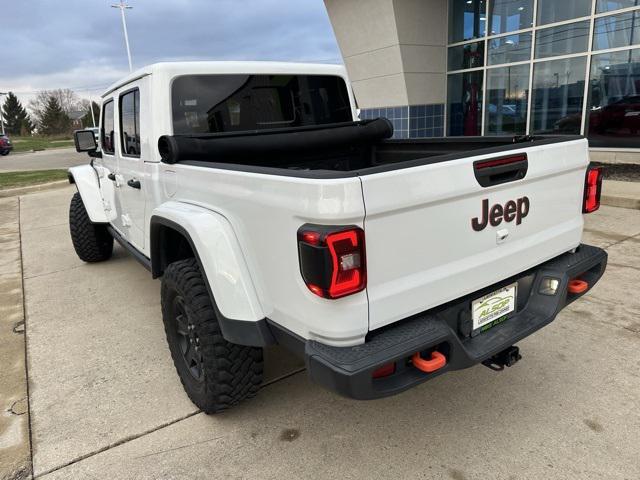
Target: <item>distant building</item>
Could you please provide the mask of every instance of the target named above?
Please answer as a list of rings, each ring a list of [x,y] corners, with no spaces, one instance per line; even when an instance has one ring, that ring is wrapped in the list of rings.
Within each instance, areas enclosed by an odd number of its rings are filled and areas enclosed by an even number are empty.
[[[73,111],[68,113],[68,117],[69,117],[71,121],[71,125],[74,130],[83,129],[84,127],[83,123],[83,119],[87,113],[87,111]]]
[[[588,137],[592,150],[615,151],[619,159],[640,148],[640,0],[408,0],[324,0],[364,118],[385,116],[394,122],[397,137],[404,138],[476,135],[582,134]]]

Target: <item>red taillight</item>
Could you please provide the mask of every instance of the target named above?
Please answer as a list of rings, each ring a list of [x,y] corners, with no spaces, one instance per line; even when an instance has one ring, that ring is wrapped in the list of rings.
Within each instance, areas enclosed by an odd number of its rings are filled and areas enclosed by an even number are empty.
[[[298,232],[298,241],[300,265],[302,276],[309,290],[318,296],[335,299],[361,291],[366,287],[366,270],[364,232],[361,228],[353,226],[343,227],[334,227],[311,225],[304,225]]]
[[[583,213],[591,213],[599,209],[602,186],[602,167],[590,167],[587,171],[584,192]]]

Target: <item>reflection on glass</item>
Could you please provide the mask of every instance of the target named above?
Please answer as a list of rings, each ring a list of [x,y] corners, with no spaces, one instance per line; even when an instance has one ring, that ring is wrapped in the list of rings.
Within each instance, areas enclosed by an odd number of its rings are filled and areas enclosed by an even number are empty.
[[[486,0],[449,0],[449,42],[452,43],[481,37],[485,35],[486,31]]]
[[[571,134],[579,134],[581,129],[582,110],[586,64],[586,57],[571,58],[537,63],[534,68],[531,122],[531,132],[539,134],[548,133]]]
[[[640,43],[640,12],[636,11],[596,19],[594,29],[594,38],[593,49],[596,50],[628,46]]]
[[[592,0],[538,0],[538,13],[537,24],[542,25],[587,16],[591,14]]]
[[[590,79],[587,132],[591,146],[640,148],[640,48],[636,50],[594,55],[592,59]]]
[[[448,99],[449,136],[475,136],[481,134],[481,123],[483,80],[483,71],[475,71],[449,75],[448,78]]]
[[[601,13],[605,12],[612,11],[624,8],[628,8],[640,5],[640,0],[597,0],[597,13]]]
[[[590,22],[586,21],[576,23],[547,28],[538,31],[536,34],[535,57],[542,58],[583,52],[587,50],[588,45]]]
[[[343,79],[337,76],[315,75],[187,75],[176,78],[173,83],[172,94],[173,127],[175,134],[210,133],[256,130],[347,122],[352,120],[348,91]]]
[[[484,42],[477,42],[449,48],[448,51],[448,69],[451,71],[478,67],[482,67],[484,63]]]
[[[532,33],[521,33],[497,38],[489,40],[488,65],[495,65],[530,60]]]
[[[114,139],[115,134],[114,129],[115,122],[114,113],[114,103],[112,100],[102,105],[102,130],[101,134],[102,138],[101,142],[102,152],[109,154],[113,154],[115,150]]]
[[[490,5],[490,34],[492,35],[514,31],[532,27],[533,13],[533,0],[493,0]]]
[[[487,71],[486,104],[485,120],[486,122],[485,135],[518,135],[526,133],[526,126],[529,82],[529,65],[514,66],[491,69]]]
[[[139,156],[140,152],[140,137],[139,133],[140,117],[140,111],[139,90],[134,90],[121,96],[120,105],[122,148],[123,154],[133,156]]]

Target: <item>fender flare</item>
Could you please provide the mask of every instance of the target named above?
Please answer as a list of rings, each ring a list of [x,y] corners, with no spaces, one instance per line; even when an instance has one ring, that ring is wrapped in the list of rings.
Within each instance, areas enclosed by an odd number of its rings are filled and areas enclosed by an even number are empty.
[[[229,221],[223,215],[198,206],[175,201],[169,201],[154,209],[150,221],[150,249],[153,278],[161,277],[163,258],[161,247],[161,232],[163,227],[168,227],[180,233],[189,243],[199,264],[215,306],[223,336],[227,341],[241,345],[262,346],[274,344],[274,339],[269,328],[246,262],[235,233]]]
[[[108,223],[109,219],[107,217],[102,199],[98,177],[96,172],[92,166],[89,164],[68,168],[69,182],[75,184],[81,197],[86,210],[92,223]]]

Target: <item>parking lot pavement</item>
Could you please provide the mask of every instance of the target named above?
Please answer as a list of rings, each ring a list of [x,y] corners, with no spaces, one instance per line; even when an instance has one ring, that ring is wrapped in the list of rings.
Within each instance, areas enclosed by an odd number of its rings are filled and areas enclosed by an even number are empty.
[[[79,153],[71,148],[63,148],[27,153],[12,153],[8,156],[0,157],[0,172],[13,171],[28,171],[37,170],[66,169],[75,166],[89,163],[89,157],[84,153]]]
[[[582,300],[571,305],[551,325],[519,344],[524,358],[519,364],[499,374],[480,366],[446,375],[392,398],[367,402],[344,399],[313,385],[300,370],[300,361],[275,348],[267,353],[268,382],[257,397],[219,416],[207,416],[198,412],[183,393],[165,344],[159,306],[159,283],[118,247],[111,262],[86,266],[76,258],[68,237],[66,211],[72,188],[21,197],[20,212],[25,287],[33,458],[36,476],[48,479],[123,478],[363,478],[538,479],[543,478],[640,479],[637,447],[640,443],[640,300],[629,291],[640,281],[640,221],[637,211],[606,207],[587,218],[586,240],[608,248],[611,265],[599,285]]]

